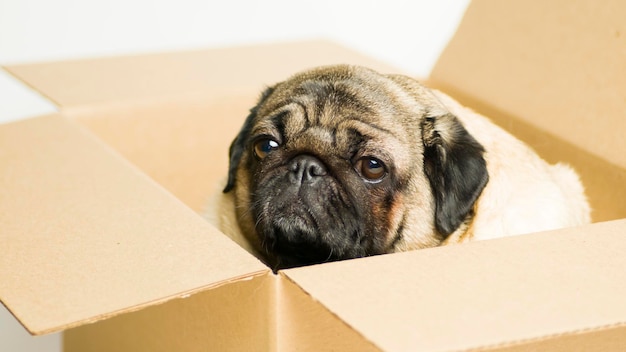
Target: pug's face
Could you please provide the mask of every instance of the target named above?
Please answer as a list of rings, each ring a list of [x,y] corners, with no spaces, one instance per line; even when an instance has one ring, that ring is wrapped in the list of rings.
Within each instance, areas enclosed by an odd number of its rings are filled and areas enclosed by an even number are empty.
[[[361,67],[334,66],[315,69],[297,75],[266,90],[248,117],[230,149],[229,180],[224,192],[234,191],[238,220],[242,230],[268,257],[275,269],[393,252],[398,249],[418,248],[437,245],[460,226],[471,214],[472,207],[487,181],[483,149],[467,132],[454,116],[450,115],[428,90],[412,79],[402,76],[386,76]]]

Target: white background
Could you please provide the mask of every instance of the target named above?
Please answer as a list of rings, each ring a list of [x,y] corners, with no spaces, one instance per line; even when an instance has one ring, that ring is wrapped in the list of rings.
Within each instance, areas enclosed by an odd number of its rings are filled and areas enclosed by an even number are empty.
[[[427,76],[441,51],[454,32],[469,0],[388,0],[384,1],[362,0],[321,0],[311,1],[267,0],[260,1],[248,0],[172,0],[0,0],[0,65],[20,63],[184,49],[315,38],[327,38],[391,63],[416,76]],[[54,111],[56,107],[0,70],[0,123]],[[32,338],[0,304],[0,351],[13,352],[38,351],[61,351],[61,336],[57,334]]]

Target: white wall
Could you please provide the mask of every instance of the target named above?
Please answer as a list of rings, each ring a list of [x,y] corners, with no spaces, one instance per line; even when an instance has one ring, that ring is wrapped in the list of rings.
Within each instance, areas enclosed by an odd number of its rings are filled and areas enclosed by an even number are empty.
[[[426,74],[453,31],[469,0],[410,1],[394,0],[379,1],[367,0],[324,0],[308,1],[270,0],[259,1],[247,0],[210,1],[192,0],[109,0],[105,1],[85,0],[0,0],[0,63],[4,63],[172,49],[179,48],[237,44],[241,43],[325,36],[392,62],[414,73]]]
[[[314,1],[266,0],[261,1],[245,0],[204,1],[198,0],[0,0],[0,65],[5,64],[145,52],[264,42],[268,41],[326,37],[375,57],[385,60],[417,76],[427,76],[442,49],[455,30],[469,0],[388,0],[384,1],[362,0],[318,0]],[[53,106],[5,73],[0,71],[0,123],[55,110]],[[0,304],[0,351],[12,352],[41,351],[60,351],[60,335],[31,338]]]

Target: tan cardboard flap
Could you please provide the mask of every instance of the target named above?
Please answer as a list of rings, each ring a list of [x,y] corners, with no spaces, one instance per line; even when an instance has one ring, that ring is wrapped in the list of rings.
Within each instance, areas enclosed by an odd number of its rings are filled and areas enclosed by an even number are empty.
[[[361,335],[320,303],[307,294],[298,286],[282,273],[277,276],[277,316],[276,335],[277,351],[320,352],[329,351],[355,352],[378,351],[380,350],[368,340],[366,336]]]
[[[506,113],[524,119],[532,124],[613,163],[626,169],[626,98],[626,2],[618,0],[602,1],[587,0],[575,1],[517,1],[481,0],[472,2],[456,34],[440,58],[431,75],[431,80],[450,92],[468,96]]]
[[[244,96],[208,97],[203,94],[192,95],[178,99],[172,99],[160,101],[136,102],[129,104],[109,104],[92,108],[67,109],[64,113],[86,127],[105,143],[111,147],[186,204],[197,212],[204,212],[216,193],[221,193],[226,181],[228,166],[228,149],[232,141],[239,131],[251,107],[257,102],[259,92],[255,92]]]
[[[44,333],[103,318],[121,311],[224,282],[268,271],[264,265],[225,237],[195,213],[83,129],[61,116],[53,115],[1,126],[0,131],[0,217],[0,299],[32,334]]]
[[[262,85],[270,85],[303,69],[319,65],[346,63],[365,65],[385,71],[395,71],[390,66],[346,48],[326,41],[306,41],[302,42],[157,54],[39,64],[18,65],[7,67],[8,71],[34,88],[62,107],[78,106],[95,103],[130,101],[147,98],[152,99],[184,95],[195,92],[204,92],[208,94],[225,95],[242,92],[260,92]]]
[[[574,229],[557,231],[381,256],[289,270],[285,274],[347,323],[383,350],[394,351],[437,351],[464,350],[554,339],[581,332],[592,333],[607,328],[626,328],[626,255],[626,219]],[[622,333],[622,343],[626,343],[626,335]]]
[[[134,312],[117,316],[100,322],[79,327],[65,332],[63,338],[63,352],[172,352],[205,351],[209,352],[276,351],[273,347],[273,318],[276,307],[272,304],[275,290],[274,274],[269,272],[263,276],[228,284],[181,299],[173,299],[165,304],[153,306]]]

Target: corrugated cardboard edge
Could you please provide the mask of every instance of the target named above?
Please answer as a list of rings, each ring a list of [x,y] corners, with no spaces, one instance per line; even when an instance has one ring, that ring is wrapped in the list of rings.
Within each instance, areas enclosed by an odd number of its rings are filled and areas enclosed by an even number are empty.
[[[36,336],[63,331],[82,326],[97,323],[101,321],[110,319],[123,314],[128,314],[155,306],[166,304],[172,300],[183,299],[211,290],[216,289],[234,283],[251,280],[268,274],[268,271],[258,271],[248,275],[244,275],[216,283],[172,295],[148,302],[111,312],[103,314],[71,324],[43,331],[33,332],[29,330],[31,334]],[[24,327],[28,330],[28,327]]]
[[[189,351],[273,351],[273,324],[275,308],[274,304],[275,276],[269,272],[264,274],[185,297],[122,315],[90,325],[81,326],[64,332],[64,350],[68,352],[105,352],[112,351],[127,352],[148,351],[152,352]]]
[[[24,80],[17,74],[12,70],[10,65],[0,65],[0,69],[7,73],[11,77],[13,78],[25,86],[31,91],[55,106],[57,110],[61,108],[60,104],[53,97],[38,89],[36,85],[28,81]]]
[[[551,334],[530,339],[512,341],[508,341],[500,344],[481,346],[464,350],[468,352],[477,351],[505,351],[544,350],[546,349],[545,342],[553,346],[548,350],[554,350],[558,345],[561,351],[573,351],[574,349],[569,339],[573,337],[580,337],[583,335],[588,336],[588,335],[605,333],[615,329],[619,329],[618,335],[626,333],[626,322],[611,324],[557,334]],[[592,345],[587,344],[575,346],[582,351],[586,351],[590,348],[599,351],[620,351],[623,349],[611,349],[607,346],[601,350],[594,342]],[[564,347],[559,346],[563,345]]]

